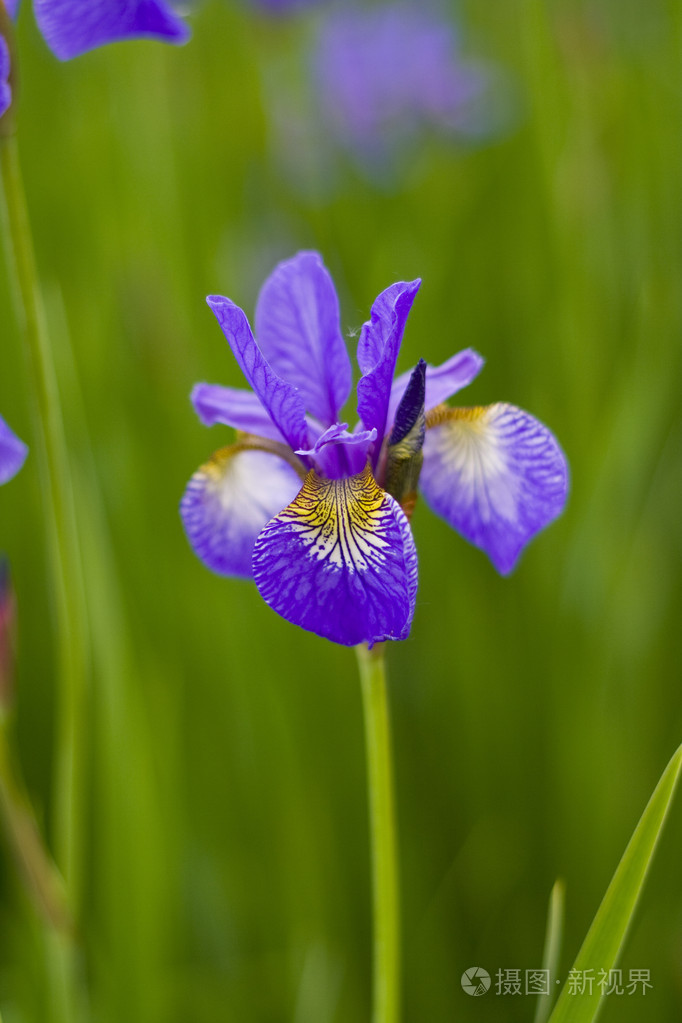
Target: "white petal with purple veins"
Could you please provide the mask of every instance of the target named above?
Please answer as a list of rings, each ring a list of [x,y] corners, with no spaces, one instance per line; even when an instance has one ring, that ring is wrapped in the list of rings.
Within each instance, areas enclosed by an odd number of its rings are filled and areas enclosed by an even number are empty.
[[[220,450],[191,478],[181,502],[180,512],[188,538],[197,556],[214,572],[248,578],[252,577],[252,554],[256,538],[268,521],[291,502],[301,487],[301,478],[292,467],[278,456],[268,452],[244,449],[238,444]]]
[[[497,569],[504,575],[511,571],[522,549],[535,534],[560,514],[566,501],[568,486],[568,471],[565,457],[551,431],[527,413],[505,402],[485,407],[454,409],[443,407],[435,410],[428,419],[420,487],[428,504],[467,539],[487,552]]]

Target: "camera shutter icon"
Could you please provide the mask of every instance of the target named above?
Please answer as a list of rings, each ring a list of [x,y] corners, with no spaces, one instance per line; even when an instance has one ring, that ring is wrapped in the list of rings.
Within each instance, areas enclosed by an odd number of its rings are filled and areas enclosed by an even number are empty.
[[[461,978],[461,985],[464,992],[474,997],[483,995],[489,990],[491,983],[491,979],[489,973],[484,969],[480,967],[471,967],[464,972]]]

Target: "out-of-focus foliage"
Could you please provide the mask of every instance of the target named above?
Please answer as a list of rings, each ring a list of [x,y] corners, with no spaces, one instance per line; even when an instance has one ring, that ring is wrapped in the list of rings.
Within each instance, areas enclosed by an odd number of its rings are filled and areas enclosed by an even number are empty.
[[[277,162],[267,104],[280,68],[305,51],[316,12],[270,23],[244,6],[215,0],[196,8],[191,44],[178,50],[147,43],[110,47],[63,66],[49,55],[26,10],[20,21],[20,145],[74,463],[93,648],[88,710],[86,880],[81,934],[94,1018],[103,1023],[215,1022],[357,1023],[368,1016],[370,953],[368,846],[360,698],[352,654],[290,627],[267,609],[252,586],[211,576],[187,547],[176,508],[186,480],[209,450],[229,441],[229,430],[201,428],[187,397],[197,379],[241,385],[238,369],[217,335],[203,296],[219,291],[251,310],[259,283],[276,261],[305,246],[320,249],[341,291],[344,323],[361,324],[377,291],[396,279],[424,278],[404,341],[401,369],[474,345],[488,366],[465,395],[472,404],[505,399],[530,410],[556,431],[572,466],[572,495],[565,515],[529,547],[513,577],[501,580],[484,557],[419,507],[412,519],[421,561],[418,607],[410,640],[389,650],[402,862],[406,1020],[528,1021],[536,1010],[532,996],[467,997],[458,979],[466,968],[540,968],[547,897],[557,874],[567,880],[563,980],[654,783],[680,739],[682,425],[679,400],[682,314],[681,8],[670,0],[522,0],[457,6],[465,50],[504,70],[505,132],[472,150],[428,138],[400,186],[383,190],[346,168],[340,189],[293,187]],[[0,495],[0,539],[12,562],[19,630],[15,728],[24,775],[48,835],[53,834],[54,648],[42,508],[35,455]],[[652,991],[606,998],[602,1020],[624,1023],[680,1017],[682,896],[678,897],[682,813],[676,806],[621,966],[651,969]],[[3,854],[0,920],[0,1011],[8,1023],[50,1021],[49,950],[8,855]],[[1,412],[31,444],[28,385],[5,272],[0,274]]]

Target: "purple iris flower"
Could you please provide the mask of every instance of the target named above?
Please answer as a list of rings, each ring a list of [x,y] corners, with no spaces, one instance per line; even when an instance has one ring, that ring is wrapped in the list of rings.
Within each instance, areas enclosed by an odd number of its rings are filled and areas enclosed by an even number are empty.
[[[184,43],[189,37],[189,29],[165,0],[34,0],[34,9],[38,25],[49,47],[59,59],[68,60],[94,48],[113,42],[137,38],[150,38],[177,44]],[[19,0],[5,0],[10,16],[16,16]]]
[[[4,114],[9,107],[11,102],[11,88],[9,83],[10,69],[10,57],[9,48],[4,36],[0,33],[0,118]]]
[[[184,526],[195,553],[216,573],[254,579],[263,599],[286,620],[346,646],[407,637],[414,612],[417,586],[417,556],[408,518],[416,499],[417,483],[430,506],[466,538],[486,551],[501,574],[511,571],[524,545],[563,510],[569,478],[565,459],[552,433],[532,416],[506,403],[460,410],[442,404],[479,374],[484,360],[471,348],[458,353],[438,368],[420,361],[413,371],[393,379],[404,327],[421,281],[395,283],[379,295],[359,336],[357,358],[362,376],[357,387],[359,422],[352,430],[338,419],[352,388],[351,363],[340,331],[339,306],[333,283],[317,252],[303,252],[278,265],[263,285],[255,312],[256,341],[243,311],[226,297],[210,296],[207,300],[253,392],[203,383],[194,388],[191,401],[204,425],[224,424],[237,429],[237,442],[218,451],[192,478],[180,504]]]
[[[406,148],[427,129],[434,128],[445,133],[470,133],[478,129],[476,113],[488,77],[479,66],[464,61],[459,53],[453,25],[436,12],[402,3],[366,8],[352,6],[332,12],[320,25],[313,61],[320,102],[326,127],[364,164],[384,163]]]
[[[21,469],[28,452],[28,448],[12,431],[0,416],[0,484],[6,483]]]

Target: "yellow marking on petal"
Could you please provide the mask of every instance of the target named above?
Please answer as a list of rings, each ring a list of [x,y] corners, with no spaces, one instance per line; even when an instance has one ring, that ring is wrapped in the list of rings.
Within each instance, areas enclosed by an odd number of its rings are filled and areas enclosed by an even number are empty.
[[[220,449],[213,454],[209,460],[201,466],[197,472],[204,475],[215,482],[222,481],[226,470],[226,467],[230,460],[241,448],[237,445],[232,445]]]
[[[470,503],[477,502],[481,520],[487,523],[494,515],[510,520],[516,519],[519,481],[509,470],[508,455],[496,422],[504,406],[498,403],[488,406],[479,406],[464,408],[451,408],[445,405],[437,406],[427,415],[427,430],[434,430],[427,439],[441,459],[443,472],[456,474],[462,498]]]
[[[362,571],[383,558],[382,552],[390,545],[383,535],[386,525],[386,494],[376,482],[368,465],[361,473],[345,479],[329,480],[321,478],[314,470],[310,470],[297,497],[277,518],[292,525],[308,549],[308,556],[326,560],[339,568]]]
[[[466,422],[473,426],[486,416],[492,406],[452,407],[442,404],[428,411],[426,417],[426,424],[427,430],[447,422],[456,421]]]
[[[295,470],[301,479],[305,479],[306,471],[301,461],[287,445],[238,430],[236,443],[222,448],[215,452],[205,464],[197,471],[204,474],[213,480],[222,480],[226,471],[227,464],[235,455],[245,451],[260,451],[278,456]]]

